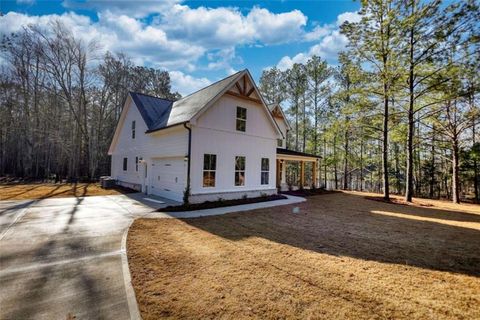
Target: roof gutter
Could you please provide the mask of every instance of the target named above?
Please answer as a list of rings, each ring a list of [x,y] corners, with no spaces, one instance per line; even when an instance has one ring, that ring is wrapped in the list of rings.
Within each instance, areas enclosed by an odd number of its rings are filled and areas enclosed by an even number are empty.
[[[182,122],[174,124],[167,126],[161,128],[148,130],[144,132],[147,134],[159,131],[166,129],[167,129],[180,125],[188,123],[188,121],[183,121],[185,122]]]

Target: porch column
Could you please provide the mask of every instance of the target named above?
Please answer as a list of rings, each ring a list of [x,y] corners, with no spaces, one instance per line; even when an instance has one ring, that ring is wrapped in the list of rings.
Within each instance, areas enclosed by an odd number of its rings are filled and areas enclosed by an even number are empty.
[[[313,184],[316,189],[317,187],[317,161],[314,161],[312,164],[312,170]]]
[[[300,172],[300,187],[302,188],[304,187],[305,175],[305,163],[302,159],[300,169],[301,169]]]

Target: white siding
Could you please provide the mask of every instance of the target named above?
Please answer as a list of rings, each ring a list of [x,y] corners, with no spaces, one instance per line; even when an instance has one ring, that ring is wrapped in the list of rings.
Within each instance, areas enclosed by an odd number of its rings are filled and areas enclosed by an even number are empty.
[[[188,132],[182,125],[159,131],[155,133],[145,134],[147,127],[137,108],[129,98],[128,100],[130,104],[127,111],[124,122],[119,134],[118,141],[112,152],[112,165],[111,176],[120,181],[136,184],[144,184],[148,185],[150,177],[145,178],[145,165],[139,164],[139,170],[135,172],[135,157],[143,158],[149,167],[146,173],[150,173],[152,158],[173,157],[185,157],[188,149]],[[135,139],[132,139],[131,130],[131,125],[132,121],[136,121],[136,134]],[[123,171],[123,158],[128,157],[128,166],[127,171]]]
[[[287,127],[283,118],[275,117],[274,118],[274,119],[283,135],[282,140],[282,144],[281,148],[286,148]],[[279,145],[278,147],[280,147]]]
[[[237,193],[237,197],[242,194],[252,195],[251,191],[256,191],[256,195],[263,193],[271,194],[275,187],[277,133],[273,125],[267,117],[266,111],[263,106],[226,95],[221,98],[207,111],[199,118],[196,124],[192,129],[191,191],[193,195],[218,193],[218,197],[226,198],[219,193]],[[203,154],[217,154],[216,179],[215,187],[203,188]],[[234,186],[235,156],[246,156],[246,171],[245,186]],[[246,132],[236,132],[236,106],[247,108],[247,115]],[[269,158],[269,185],[261,185],[261,158]]]

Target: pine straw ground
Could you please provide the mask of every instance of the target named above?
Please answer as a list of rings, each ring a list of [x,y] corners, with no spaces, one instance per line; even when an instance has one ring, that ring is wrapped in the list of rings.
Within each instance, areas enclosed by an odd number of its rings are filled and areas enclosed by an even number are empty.
[[[104,189],[97,183],[80,183],[74,184],[56,183],[58,184],[50,183],[0,183],[0,200],[13,200],[36,199],[42,199],[56,197],[76,197],[89,196],[110,195],[114,195],[131,192],[132,191],[122,188],[108,189]]]
[[[386,319],[480,319],[480,205],[452,205],[446,202],[422,200],[415,205],[390,204],[366,199],[367,194],[336,193],[310,197],[307,202],[299,205],[300,213],[292,214],[292,205],[232,214],[191,219],[139,219],[134,222],[128,234],[128,255],[133,284],[143,319],[173,318],[274,319]]]

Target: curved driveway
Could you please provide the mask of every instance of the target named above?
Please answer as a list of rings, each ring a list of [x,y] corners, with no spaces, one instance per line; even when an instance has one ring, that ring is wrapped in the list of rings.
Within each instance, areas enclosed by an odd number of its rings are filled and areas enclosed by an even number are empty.
[[[126,255],[121,248],[122,236],[133,219],[149,213],[155,208],[143,205],[131,198],[142,196],[136,195],[102,196],[79,198],[56,198],[33,201],[0,201],[0,319],[111,319],[130,319],[130,316],[122,271],[122,255]]]

